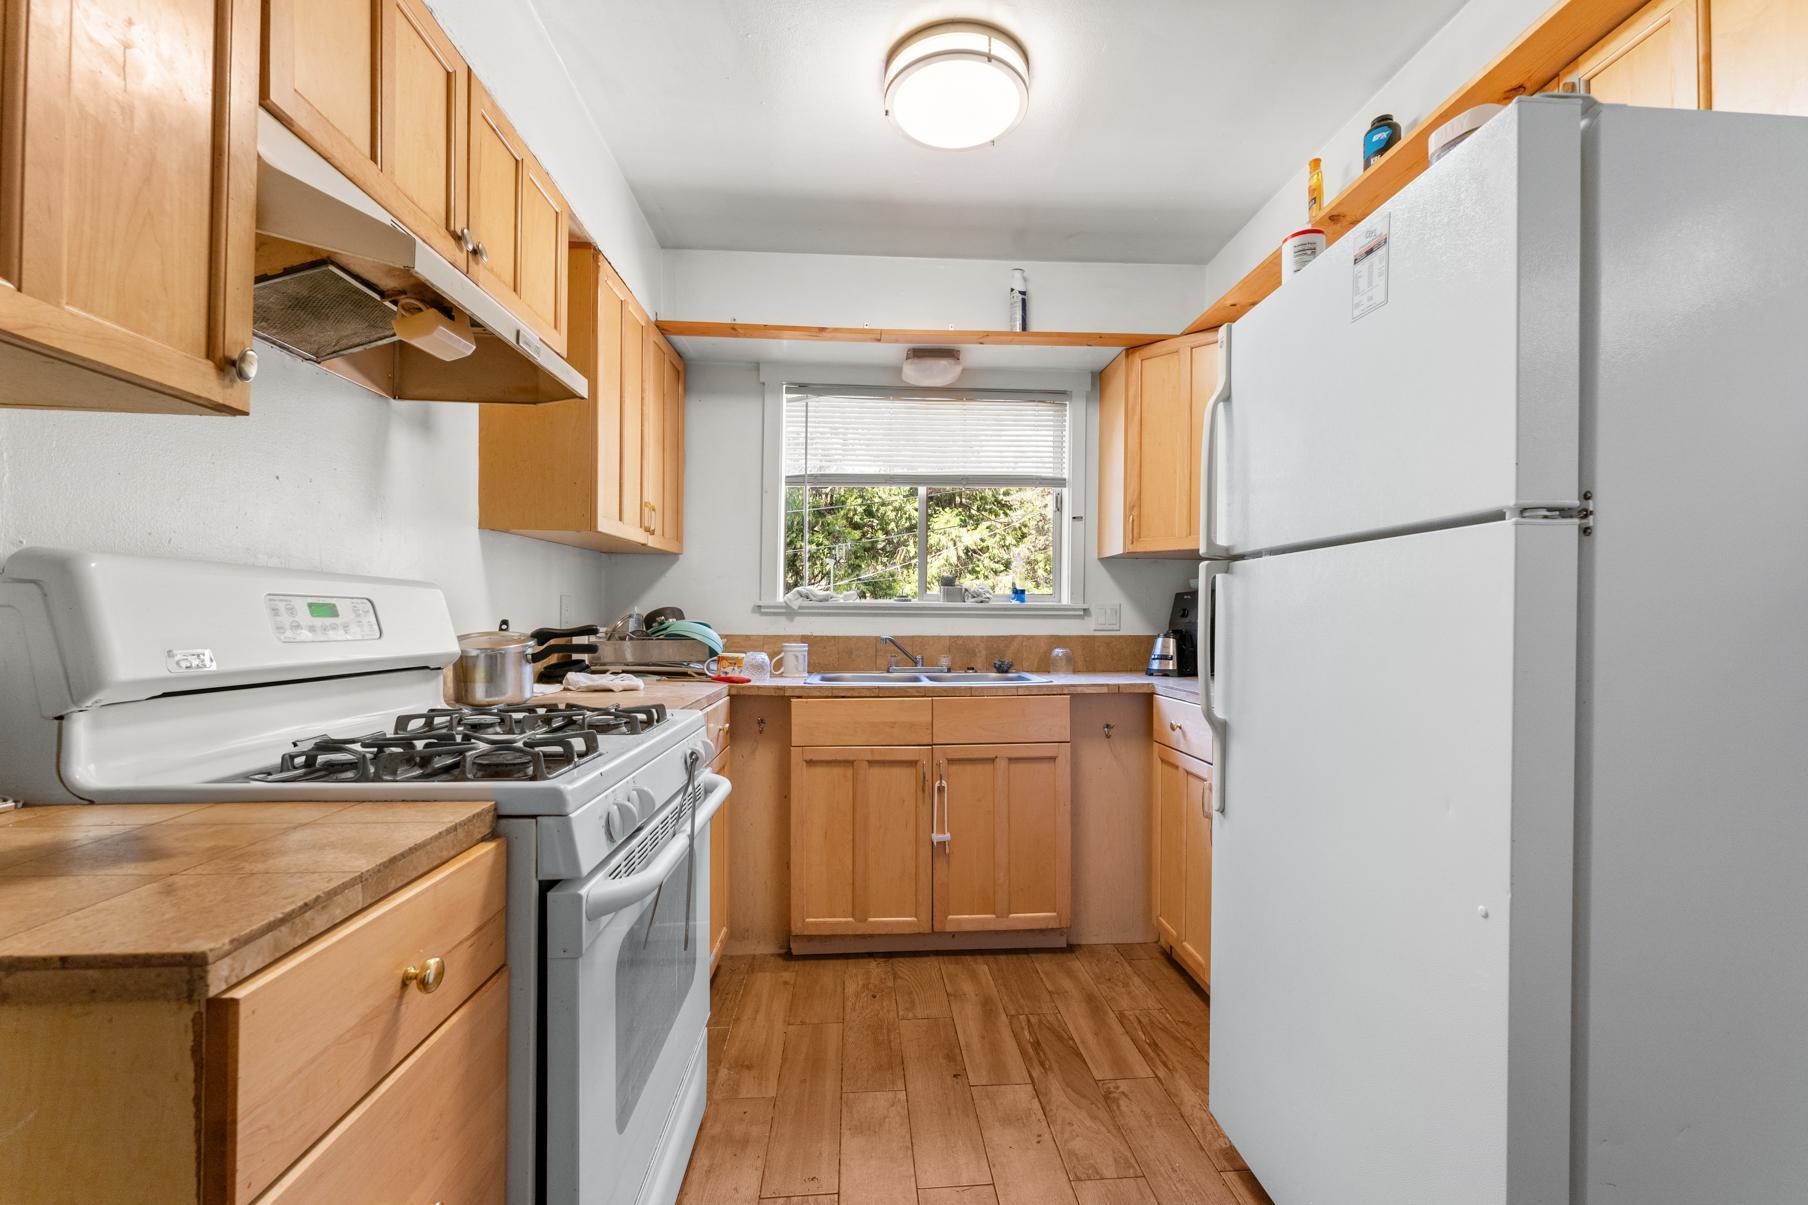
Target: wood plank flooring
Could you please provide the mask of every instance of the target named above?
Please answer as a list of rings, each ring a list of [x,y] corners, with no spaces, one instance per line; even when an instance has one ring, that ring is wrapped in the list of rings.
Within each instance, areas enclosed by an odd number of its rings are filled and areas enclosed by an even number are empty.
[[[723,959],[712,985],[709,1102],[679,1203],[689,1205],[1273,1205],[1206,1107],[1209,1001],[1156,946],[1098,946],[1056,952],[798,958],[769,955]]]

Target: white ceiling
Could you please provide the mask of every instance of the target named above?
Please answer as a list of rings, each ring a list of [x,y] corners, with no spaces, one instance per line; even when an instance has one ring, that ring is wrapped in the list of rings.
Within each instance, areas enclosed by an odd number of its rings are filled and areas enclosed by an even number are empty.
[[[1460,6],[1463,0],[882,0],[533,0],[661,242],[665,247],[923,256],[1203,263]],[[994,146],[959,152],[937,152],[912,144],[883,117],[880,80],[885,52],[897,38],[928,21],[951,17],[987,19],[1018,35],[1030,55],[1033,93],[1025,122]]]

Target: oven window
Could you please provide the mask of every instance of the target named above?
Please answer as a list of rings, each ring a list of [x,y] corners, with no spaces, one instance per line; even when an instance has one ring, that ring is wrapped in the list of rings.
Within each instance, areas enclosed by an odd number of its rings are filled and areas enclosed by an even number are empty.
[[[686,949],[686,904],[692,893],[690,859],[680,862],[659,888],[652,904],[625,935],[619,953],[616,977],[615,1044],[617,1054],[616,1123],[618,1134],[626,1130],[641,1095],[653,1073],[698,970],[700,954],[695,942]],[[687,840],[681,831],[673,840]]]

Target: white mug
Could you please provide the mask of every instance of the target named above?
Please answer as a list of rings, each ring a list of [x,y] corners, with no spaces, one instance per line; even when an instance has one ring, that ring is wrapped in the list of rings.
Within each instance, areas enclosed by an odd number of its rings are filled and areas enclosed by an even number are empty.
[[[799,678],[808,676],[808,645],[804,643],[783,643],[779,657],[774,660],[773,669],[774,676]]]

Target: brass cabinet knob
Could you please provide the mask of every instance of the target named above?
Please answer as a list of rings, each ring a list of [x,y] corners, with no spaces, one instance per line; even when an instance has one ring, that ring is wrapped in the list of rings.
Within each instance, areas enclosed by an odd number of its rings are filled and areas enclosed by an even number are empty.
[[[404,968],[402,978],[404,987],[411,984],[424,994],[431,994],[442,985],[445,975],[445,965],[443,959],[431,956],[418,966],[410,965]]]
[[[1179,732],[1183,726],[1180,723],[1172,721],[1168,721],[1168,727],[1170,732]]]

